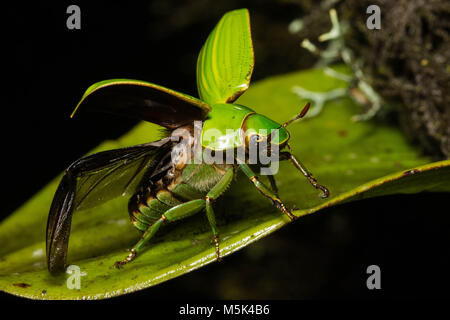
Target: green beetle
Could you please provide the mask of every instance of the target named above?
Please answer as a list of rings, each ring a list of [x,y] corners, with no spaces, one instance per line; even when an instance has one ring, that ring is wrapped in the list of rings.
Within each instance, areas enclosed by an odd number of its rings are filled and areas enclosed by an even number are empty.
[[[249,87],[254,61],[249,18],[247,9],[230,11],[224,15],[209,36],[199,55],[197,65],[197,83],[200,99],[148,82],[126,79],[115,79],[98,82],[87,89],[71,117],[79,110],[95,110],[136,118],[157,124],[167,129],[167,136],[158,141],[121,149],[99,152],[80,159],[70,165],[63,176],[53,199],[48,217],[46,243],[48,269],[53,273],[65,270],[72,215],[74,211],[93,207],[119,196],[130,195],[128,209],[132,224],[144,234],[124,260],[116,262],[115,266],[119,267],[133,260],[147,242],[165,222],[180,220],[204,210],[211,226],[217,259],[220,260],[219,239],[212,204],[229,186],[238,169],[242,170],[258,190],[291,219],[295,217],[278,197],[274,176],[269,174],[270,188],[263,184],[251,168],[248,156],[251,151],[266,145],[268,154],[278,154],[278,160],[290,159],[315,188],[322,189],[324,198],[329,195],[328,189],[319,184],[292,154],[288,143],[289,134],[285,127],[293,121],[304,116],[308,109],[309,103],[297,117],[281,125],[247,107],[232,103]],[[201,150],[200,155],[209,154],[215,162],[196,161],[198,153],[189,151]]]

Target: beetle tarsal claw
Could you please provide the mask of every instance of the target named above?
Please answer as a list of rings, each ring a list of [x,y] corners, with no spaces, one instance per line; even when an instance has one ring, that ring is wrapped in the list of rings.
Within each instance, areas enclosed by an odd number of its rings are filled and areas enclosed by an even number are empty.
[[[322,191],[322,194],[319,196],[323,199],[329,198],[330,192],[325,186],[318,184],[315,178],[311,178],[310,181],[314,188],[319,189]]]
[[[116,268],[120,269],[120,267],[135,259],[135,258],[137,254],[136,250],[132,249],[130,252],[130,253],[125,259],[120,261],[116,261],[114,265]]]
[[[330,194],[329,190],[324,186],[320,185],[317,185],[317,189],[318,188],[322,191],[321,198],[324,199],[328,198]]]
[[[291,221],[296,220],[297,218],[296,216],[292,214],[292,212],[288,209],[286,207],[281,201],[277,200],[275,200],[274,203],[276,207],[291,219]]]

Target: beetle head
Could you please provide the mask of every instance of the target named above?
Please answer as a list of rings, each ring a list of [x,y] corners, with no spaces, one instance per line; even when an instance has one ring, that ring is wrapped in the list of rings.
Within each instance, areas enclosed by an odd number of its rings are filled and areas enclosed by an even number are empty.
[[[263,142],[271,143],[277,146],[279,150],[283,149],[287,145],[290,135],[286,128],[290,124],[295,121],[304,117],[309,109],[310,103],[308,102],[299,114],[290,120],[281,125],[274,121],[262,115],[254,113],[249,115],[245,120],[243,127],[246,133],[245,138],[245,144],[247,148],[252,144],[255,144]]]
[[[260,114],[254,113],[248,116],[245,121],[243,128],[245,132],[245,145],[248,149],[251,144],[257,144],[265,142],[268,147],[270,144],[275,145],[281,150],[285,146],[288,141],[290,136],[288,131],[284,127],[278,123]]]

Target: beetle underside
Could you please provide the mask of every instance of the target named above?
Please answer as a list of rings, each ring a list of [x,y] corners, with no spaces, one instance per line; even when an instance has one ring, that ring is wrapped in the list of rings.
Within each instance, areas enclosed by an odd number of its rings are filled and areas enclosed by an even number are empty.
[[[147,230],[150,225],[160,218],[163,213],[173,207],[187,201],[204,198],[206,194],[223,176],[232,165],[222,164],[209,164],[203,163],[197,164],[193,163],[194,159],[194,153],[189,151],[194,145],[195,139],[199,140],[199,137],[194,137],[194,130],[192,125],[188,125],[180,128],[172,132],[172,136],[177,135],[177,131],[184,130],[184,135],[179,137],[179,141],[173,144],[171,151],[164,156],[151,176],[144,180],[140,188],[129,201],[129,212],[131,220],[134,226],[142,231]],[[189,133],[188,137],[185,133]]]

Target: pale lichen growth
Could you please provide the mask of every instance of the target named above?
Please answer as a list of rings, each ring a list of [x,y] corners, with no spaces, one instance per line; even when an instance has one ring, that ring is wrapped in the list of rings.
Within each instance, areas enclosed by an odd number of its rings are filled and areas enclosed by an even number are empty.
[[[368,120],[375,116],[381,108],[383,102],[381,98],[367,81],[361,68],[361,62],[354,59],[353,52],[345,44],[343,36],[348,28],[348,23],[345,21],[340,22],[335,9],[330,9],[329,13],[332,26],[330,30],[318,37],[318,42],[328,42],[326,50],[321,50],[313,43],[309,39],[305,39],[301,42],[301,46],[320,58],[314,67],[324,67],[324,73],[330,76],[350,83],[349,89],[337,89],[327,92],[313,92],[299,86],[293,87],[292,91],[304,99],[313,100],[313,108],[307,117],[313,117],[318,115],[321,111],[325,102],[346,96],[350,96],[355,102],[366,108],[366,112],[352,117],[352,121],[361,121]],[[352,69],[352,76],[335,71],[327,66],[338,61],[342,61]],[[290,26],[290,32],[293,33],[300,31],[301,19],[295,19]]]

